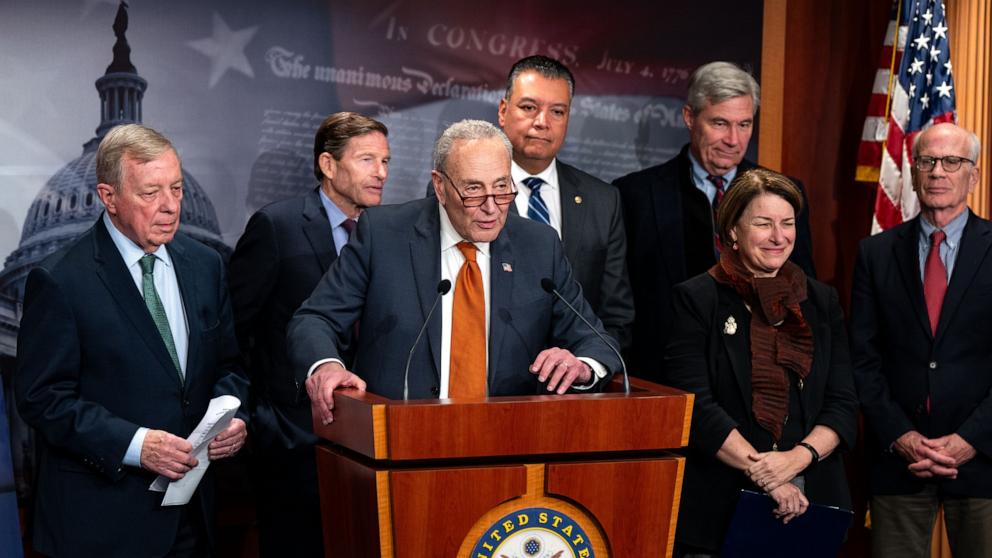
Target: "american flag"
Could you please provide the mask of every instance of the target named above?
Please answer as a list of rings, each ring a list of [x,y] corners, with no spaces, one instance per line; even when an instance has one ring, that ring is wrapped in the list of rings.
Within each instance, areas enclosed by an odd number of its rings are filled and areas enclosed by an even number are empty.
[[[943,0],[895,0],[880,63],[876,75],[859,151],[856,180],[878,183],[872,229],[873,234],[892,227],[915,216],[919,211],[919,205],[911,183],[911,150],[913,138],[922,130],[936,123],[956,120],[955,102],[946,13]]]

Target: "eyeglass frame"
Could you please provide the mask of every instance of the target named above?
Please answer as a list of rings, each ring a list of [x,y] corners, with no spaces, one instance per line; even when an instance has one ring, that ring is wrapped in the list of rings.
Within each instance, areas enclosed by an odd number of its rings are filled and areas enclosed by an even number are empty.
[[[512,204],[519,192],[516,187],[516,185],[511,178],[511,182],[514,192],[501,194],[487,194],[480,196],[466,196],[462,195],[451,177],[446,174],[443,170],[438,169],[437,172],[449,181],[453,188],[456,194],[460,199],[464,207],[469,208],[481,207],[486,203],[486,199],[491,197],[497,206],[504,206]],[[503,203],[497,200],[497,196],[512,196]],[[473,200],[472,203],[475,204],[475,200],[480,200],[477,205],[469,205],[468,200]]]
[[[923,156],[919,156],[914,159],[913,165],[916,170],[923,172],[929,172],[935,169],[938,161],[939,161],[944,171],[951,173],[958,171],[961,167],[963,163],[967,162],[974,165],[975,161],[964,157],[950,155],[941,157]],[[920,165],[924,163],[930,168],[924,168]],[[947,167],[949,161],[952,168]]]

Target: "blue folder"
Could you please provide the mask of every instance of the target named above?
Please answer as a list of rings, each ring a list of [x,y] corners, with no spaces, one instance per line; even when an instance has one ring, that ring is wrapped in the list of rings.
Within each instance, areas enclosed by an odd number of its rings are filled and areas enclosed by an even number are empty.
[[[730,525],[720,556],[724,558],[793,558],[799,556],[806,558],[836,558],[853,518],[853,511],[811,503],[805,513],[786,524],[772,514],[777,505],[769,495],[743,490]]]

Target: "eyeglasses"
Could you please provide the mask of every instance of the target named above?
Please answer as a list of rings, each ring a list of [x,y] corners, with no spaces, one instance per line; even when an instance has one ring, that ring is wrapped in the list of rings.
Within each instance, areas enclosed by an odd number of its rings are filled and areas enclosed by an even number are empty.
[[[914,165],[917,170],[924,172],[932,171],[935,167],[937,162],[940,161],[944,171],[949,172],[954,172],[958,170],[964,162],[974,164],[974,161],[966,158],[955,156],[932,157],[926,156],[920,156],[915,159]]]
[[[489,194],[478,196],[465,196],[460,193],[453,180],[443,171],[437,171],[448,180],[466,208],[470,208],[479,207],[485,204],[486,200],[491,197],[496,205],[507,205],[513,202],[518,192],[515,190],[509,193],[493,194]]]

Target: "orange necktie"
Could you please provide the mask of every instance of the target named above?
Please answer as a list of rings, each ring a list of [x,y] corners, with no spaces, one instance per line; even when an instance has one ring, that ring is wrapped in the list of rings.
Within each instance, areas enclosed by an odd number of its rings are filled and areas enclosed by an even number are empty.
[[[456,280],[452,315],[451,350],[449,372],[449,398],[484,398],[486,394],[486,346],[485,301],[481,272],[476,259],[477,248],[474,244],[467,242],[460,242],[457,246],[466,259],[460,269]]]

